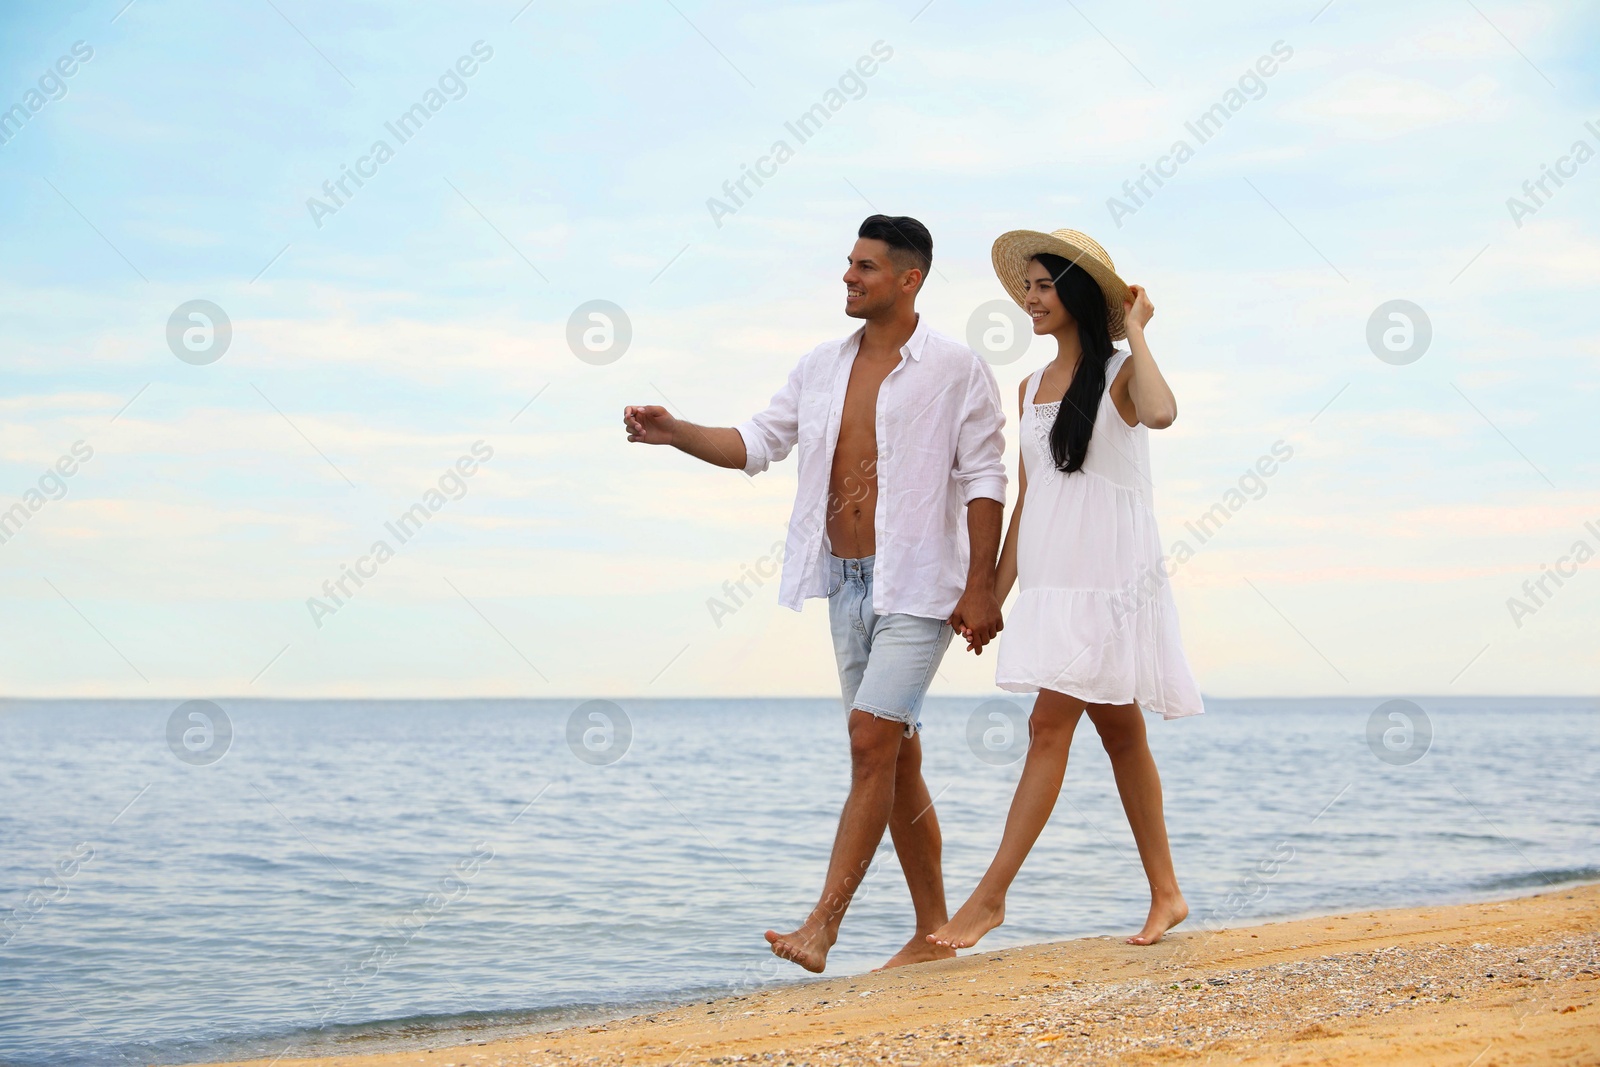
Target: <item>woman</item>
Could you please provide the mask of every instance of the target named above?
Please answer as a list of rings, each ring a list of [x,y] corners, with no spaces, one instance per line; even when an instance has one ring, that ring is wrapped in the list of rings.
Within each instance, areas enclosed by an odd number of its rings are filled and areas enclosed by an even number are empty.
[[[1059,229],[1052,234],[1014,230],[995,241],[992,258],[1001,282],[1033,320],[1033,332],[1056,338],[1057,357],[1020,384],[1021,490],[998,562],[998,594],[1003,602],[1015,581],[1021,590],[1000,638],[996,684],[1009,691],[1038,693],[1030,721],[1030,745],[997,854],[968,902],[928,941],[951,947],[967,947],[1003,921],[1005,894],[1048,819],[1058,797],[1075,726],[1086,711],[1110,758],[1150,887],[1151,904],[1146,924],[1128,943],[1152,945],[1188,914],[1173,868],[1164,821],[1159,775],[1148,746],[1141,708],[1173,719],[1203,712],[1199,691],[1186,662],[1152,508],[1147,429],[1167,428],[1176,416],[1175,400],[1143,337],[1154,308],[1144,289],[1122,282],[1103,248],[1082,233]],[[1112,343],[1126,337],[1126,350]]]

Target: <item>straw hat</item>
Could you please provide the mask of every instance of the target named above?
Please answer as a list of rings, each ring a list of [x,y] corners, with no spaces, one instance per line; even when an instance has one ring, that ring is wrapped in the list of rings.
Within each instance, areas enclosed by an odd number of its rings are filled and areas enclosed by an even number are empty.
[[[1129,287],[1116,273],[1111,257],[1099,244],[1085,234],[1071,229],[1058,229],[1050,233],[1027,230],[1010,231],[997,238],[992,248],[992,260],[997,275],[1011,297],[1020,307],[1024,304],[1026,293],[1024,281],[1029,262],[1038,253],[1047,253],[1057,255],[1082,268],[1098,283],[1106,298],[1110,336],[1113,341],[1125,338],[1124,307],[1130,296]]]

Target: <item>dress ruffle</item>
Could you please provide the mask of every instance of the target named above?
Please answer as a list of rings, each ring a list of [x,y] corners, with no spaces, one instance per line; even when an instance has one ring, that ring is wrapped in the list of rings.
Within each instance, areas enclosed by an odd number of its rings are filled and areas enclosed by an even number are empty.
[[[996,674],[997,686],[1010,692],[1033,693],[1046,688],[1096,704],[1137,704],[1144,710],[1171,719],[1203,713],[1202,697],[1182,655],[1175,664],[1161,653],[1179,643],[1176,613],[1158,592],[1147,604],[1137,589],[1131,593],[1034,587],[1019,594],[1002,631]],[[1050,649],[1047,657],[1020,654],[1022,642],[1011,638],[1025,634],[1028,647]]]

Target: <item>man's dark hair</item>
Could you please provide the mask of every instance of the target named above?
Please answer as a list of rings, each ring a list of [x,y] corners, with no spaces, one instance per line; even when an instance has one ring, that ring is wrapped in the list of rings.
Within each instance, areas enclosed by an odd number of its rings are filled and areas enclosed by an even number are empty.
[[[889,256],[899,271],[916,268],[921,270],[925,277],[931,265],[932,253],[932,238],[927,228],[916,219],[906,216],[891,216],[876,214],[864,220],[858,231],[858,237],[883,241],[889,248]]]

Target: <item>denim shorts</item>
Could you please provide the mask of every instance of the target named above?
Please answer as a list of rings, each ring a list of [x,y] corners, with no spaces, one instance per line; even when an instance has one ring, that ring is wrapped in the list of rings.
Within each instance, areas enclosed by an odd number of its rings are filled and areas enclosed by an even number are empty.
[[[908,738],[920,728],[919,711],[933,677],[955,633],[947,621],[904,614],[874,615],[872,574],[873,558],[845,559],[830,555],[829,614],[844,706],[903,724]]]

